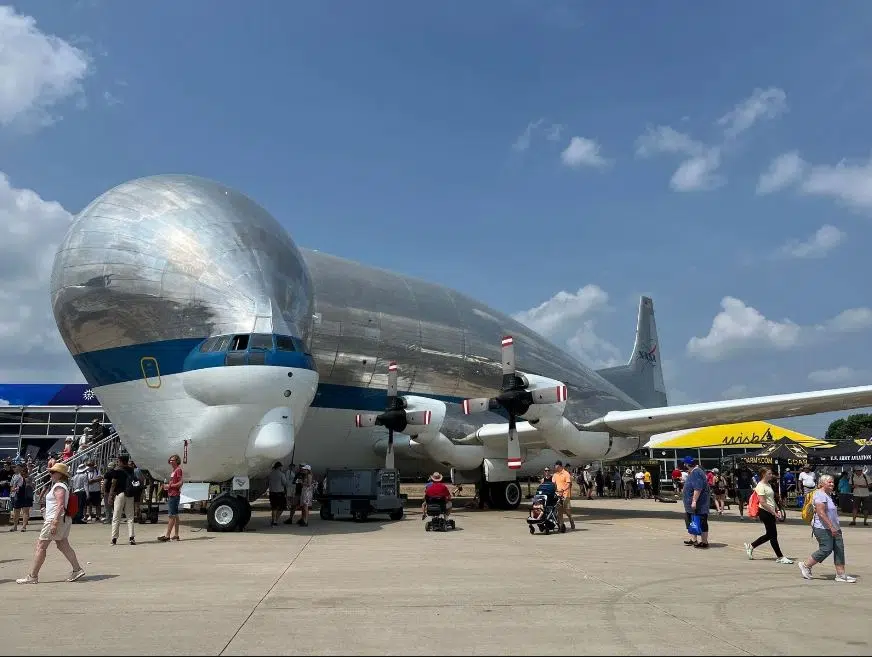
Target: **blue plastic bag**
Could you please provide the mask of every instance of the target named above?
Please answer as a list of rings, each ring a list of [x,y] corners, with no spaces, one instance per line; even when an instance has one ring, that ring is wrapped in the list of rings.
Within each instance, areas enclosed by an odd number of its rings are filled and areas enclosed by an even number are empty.
[[[701,519],[699,515],[693,515],[690,523],[688,529],[689,534],[696,536],[700,536],[702,534],[701,525]]]

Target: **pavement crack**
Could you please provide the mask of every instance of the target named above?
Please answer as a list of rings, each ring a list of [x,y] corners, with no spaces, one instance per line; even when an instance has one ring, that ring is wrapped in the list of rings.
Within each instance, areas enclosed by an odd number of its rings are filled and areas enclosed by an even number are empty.
[[[241,630],[250,619],[258,608],[279,582],[290,569],[305,550],[311,542],[315,535],[309,537],[299,550],[293,557],[284,569],[275,579],[260,599],[255,605],[233,634],[219,653],[219,657],[224,654]]]

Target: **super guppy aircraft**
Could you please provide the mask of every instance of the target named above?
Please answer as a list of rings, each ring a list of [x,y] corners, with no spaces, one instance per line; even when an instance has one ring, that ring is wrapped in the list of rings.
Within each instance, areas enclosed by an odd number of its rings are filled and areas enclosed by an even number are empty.
[[[272,215],[242,194],[212,181],[185,175],[159,175],[125,183],[99,196],[75,218],[55,257],[51,286],[52,308],[62,337],[135,461],[159,477],[167,475],[167,456],[185,453],[186,499],[209,499],[209,484],[221,484],[223,492],[210,501],[209,522],[214,529],[242,528],[250,516],[249,497],[263,493],[266,474],[275,460],[310,463],[316,472],[338,467],[379,467],[396,461],[404,475],[450,467],[457,478],[478,480],[494,505],[515,508],[522,497],[516,478],[561,455],[576,464],[630,455],[653,434],[679,429],[872,406],[872,386],[667,407],[651,298],[641,298],[634,351],[627,365],[595,372],[512,318],[445,287],[316,252],[300,250]]]

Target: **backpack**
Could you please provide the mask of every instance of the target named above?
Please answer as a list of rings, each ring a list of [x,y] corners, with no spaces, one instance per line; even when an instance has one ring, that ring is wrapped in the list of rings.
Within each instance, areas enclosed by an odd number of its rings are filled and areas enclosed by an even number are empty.
[[[64,512],[66,517],[72,519],[78,514],[79,508],[79,500],[77,495],[70,490],[69,484],[65,484],[68,500]]]
[[[759,498],[757,492],[753,491],[749,499],[748,504],[748,516],[753,518],[758,517],[759,511]]]
[[[125,469],[127,475],[127,479],[124,493],[126,497],[135,497],[137,493],[141,490],[141,482],[134,469]]]
[[[813,500],[816,491],[813,491],[806,494],[802,508],[801,515],[804,522],[811,524],[816,514],[815,507]]]

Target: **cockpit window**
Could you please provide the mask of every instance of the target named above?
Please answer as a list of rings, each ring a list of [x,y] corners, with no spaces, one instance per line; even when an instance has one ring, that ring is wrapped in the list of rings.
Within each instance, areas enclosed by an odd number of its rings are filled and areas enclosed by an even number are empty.
[[[278,351],[297,351],[294,339],[288,336],[282,336],[276,335],[276,347]]]
[[[272,334],[252,334],[250,341],[250,348],[255,349],[261,349],[272,350],[273,346],[273,339]]]
[[[247,334],[243,335],[237,335],[233,337],[230,348],[231,351],[243,351],[247,350],[250,336]]]
[[[226,335],[222,336],[218,336],[213,352],[222,352],[226,351],[232,337],[233,336]]]
[[[205,353],[212,352],[220,338],[218,337],[211,337],[206,340],[201,344],[199,352]]]

